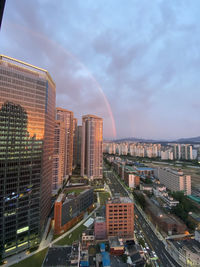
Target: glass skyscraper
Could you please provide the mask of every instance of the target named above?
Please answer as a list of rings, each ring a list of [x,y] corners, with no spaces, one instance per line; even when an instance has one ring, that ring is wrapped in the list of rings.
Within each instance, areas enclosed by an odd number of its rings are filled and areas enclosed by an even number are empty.
[[[46,219],[51,208],[51,194],[52,172],[54,128],[55,108],[55,84],[47,71],[42,69],[15,59],[5,56],[0,56],[0,254],[4,257],[38,244],[40,240],[40,236]]]

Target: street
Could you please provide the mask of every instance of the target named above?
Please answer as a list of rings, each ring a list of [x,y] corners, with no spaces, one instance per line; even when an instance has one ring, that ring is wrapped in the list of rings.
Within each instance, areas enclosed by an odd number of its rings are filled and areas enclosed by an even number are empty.
[[[170,254],[166,251],[165,246],[162,241],[160,241],[156,234],[154,232],[146,221],[142,214],[137,207],[136,203],[135,205],[135,215],[137,215],[137,219],[135,216],[135,228],[142,231],[145,239],[151,249],[156,252],[157,255],[159,259],[158,261],[160,266],[167,267],[171,267],[177,266],[175,267],[180,267],[180,265],[172,258]],[[111,190],[112,194],[117,193],[118,193],[122,196],[130,196],[131,193],[128,194],[127,190],[126,190],[113,173],[113,171],[108,171],[107,173],[106,171],[107,177],[107,183]]]

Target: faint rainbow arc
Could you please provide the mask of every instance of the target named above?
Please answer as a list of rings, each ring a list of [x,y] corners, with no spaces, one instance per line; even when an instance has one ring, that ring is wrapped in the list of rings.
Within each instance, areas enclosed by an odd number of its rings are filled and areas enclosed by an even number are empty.
[[[42,39],[48,42],[62,50],[64,54],[68,55],[69,56],[77,62],[89,75],[91,79],[92,79],[96,86],[103,98],[109,115],[111,120],[112,126],[113,136],[115,139],[117,134],[116,131],[116,126],[115,121],[111,107],[109,102],[105,94],[100,85],[95,78],[82,62],[80,62],[80,60],[72,54],[64,49],[61,45],[50,39],[46,36],[43,34],[41,34],[30,29],[26,27],[22,26],[18,24],[14,24],[10,22],[7,19],[6,23],[11,26],[14,27],[22,28],[23,30],[28,32],[35,36],[37,36]]]

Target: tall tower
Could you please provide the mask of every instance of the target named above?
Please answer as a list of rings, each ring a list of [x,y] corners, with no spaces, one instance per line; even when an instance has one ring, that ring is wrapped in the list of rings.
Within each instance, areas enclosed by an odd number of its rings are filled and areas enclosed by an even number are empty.
[[[82,176],[86,175],[88,178],[93,179],[98,179],[102,178],[102,158],[103,154],[102,150],[103,132],[103,119],[99,117],[92,115],[86,115],[82,117],[82,141],[81,162],[81,174]]]
[[[66,109],[61,108],[57,107],[59,108],[56,108],[56,120],[63,122],[64,122],[65,132],[65,151],[64,173],[64,178],[72,174],[73,155],[73,112]]]
[[[65,129],[65,125],[63,121],[55,120],[54,131],[54,146],[53,165],[53,176],[52,189],[52,193],[55,194],[57,193],[59,188],[61,188],[63,182],[65,166],[65,154],[66,156],[65,149],[65,144],[66,138]]]
[[[55,85],[49,73],[45,70],[12,58],[1,55],[0,58],[0,253],[3,257],[14,254],[20,251],[38,244],[40,240],[40,235],[47,217],[51,208],[51,193],[53,153],[54,122],[55,114]]]
[[[81,142],[82,138],[82,126],[78,126],[77,129],[77,166],[78,164],[80,168],[81,165],[81,146],[82,140]]]
[[[74,169],[77,165],[77,143],[78,133],[77,120],[75,117],[73,120],[73,167]]]

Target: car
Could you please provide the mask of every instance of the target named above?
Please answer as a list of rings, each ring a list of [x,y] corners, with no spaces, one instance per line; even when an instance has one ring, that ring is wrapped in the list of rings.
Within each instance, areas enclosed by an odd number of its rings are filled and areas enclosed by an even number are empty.
[[[146,248],[143,248],[144,253],[148,253],[147,252]]]
[[[156,259],[157,256],[155,252],[153,250],[153,255]]]

